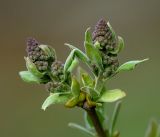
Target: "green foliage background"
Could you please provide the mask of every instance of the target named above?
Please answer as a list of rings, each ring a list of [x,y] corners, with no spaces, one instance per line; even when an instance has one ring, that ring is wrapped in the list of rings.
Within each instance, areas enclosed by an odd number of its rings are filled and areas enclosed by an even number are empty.
[[[1,70],[0,85],[1,89],[0,102],[0,136],[5,137],[55,137],[73,137],[75,136],[80,137],[84,136],[79,131],[71,129],[67,126],[67,122],[75,122],[82,123],[82,110],[78,109],[66,109],[62,106],[53,106],[45,112],[40,109],[42,103],[47,96],[47,94],[42,86],[37,87],[37,85],[29,85],[21,81],[18,75],[18,72],[25,69],[25,65],[23,57],[26,54],[24,50],[26,37],[33,36],[45,44],[51,45],[56,49],[59,59],[65,61],[65,59],[69,53],[68,48],[62,44],[66,42],[76,45],[81,49],[83,48],[84,34],[86,28],[91,27],[93,28],[97,21],[102,17],[109,20],[115,31],[125,39],[125,49],[120,53],[119,58],[121,63],[131,60],[149,57],[151,59],[142,65],[138,66],[134,71],[120,74],[110,81],[110,88],[120,88],[126,91],[127,95],[123,103],[118,122],[117,128],[120,129],[122,137],[143,137],[146,128],[150,118],[153,117],[160,119],[160,111],[159,106],[160,102],[159,98],[160,94],[159,89],[160,74],[159,71],[160,67],[159,60],[160,42],[159,38],[160,30],[160,10],[159,8],[160,2],[157,0],[148,1],[144,0],[138,0],[100,1],[76,1],[72,0],[68,1],[56,0],[36,1],[28,0],[29,1],[17,0],[12,1],[4,0],[0,0],[0,29],[1,27],[0,36],[1,48],[0,52],[1,62]],[[108,104],[108,112],[111,112],[112,106]]]

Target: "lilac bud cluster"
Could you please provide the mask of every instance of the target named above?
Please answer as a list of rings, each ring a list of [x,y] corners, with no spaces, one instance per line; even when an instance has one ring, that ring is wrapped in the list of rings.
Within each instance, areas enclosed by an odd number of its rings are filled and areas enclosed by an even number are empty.
[[[39,71],[42,72],[47,71],[49,69],[50,65],[50,63],[54,62],[55,61],[55,57],[50,57],[47,55],[45,53],[39,46],[40,46],[40,44],[36,39],[32,38],[28,38],[27,41],[27,47],[26,49],[28,56],[31,60],[36,66]]]
[[[104,19],[100,19],[102,20],[99,20],[92,35],[92,38],[94,43],[98,41],[100,43],[100,47],[99,49],[102,56],[102,58],[103,66],[105,70],[103,74],[103,75],[105,78],[110,76],[115,72],[119,65],[118,59],[116,54],[112,54],[111,52],[115,50],[117,46],[117,44],[115,36],[114,36],[112,31],[108,24],[107,23]]]

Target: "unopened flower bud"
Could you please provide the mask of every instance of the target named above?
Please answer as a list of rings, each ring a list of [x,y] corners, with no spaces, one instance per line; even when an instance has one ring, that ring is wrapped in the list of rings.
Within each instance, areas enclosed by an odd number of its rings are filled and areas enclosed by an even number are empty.
[[[117,59],[117,54],[112,54],[112,52],[116,50],[117,45],[115,33],[113,31],[109,23],[107,23],[104,19],[100,19],[102,20],[99,20],[96,26],[92,36],[94,44],[97,45],[96,43],[98,42],[99,44],[98,48],[101,54],[102,58],[102,63],[104,68],[103,77],[106,78],[111,76],[117,69],[119,65],[118,58]]]
[[[98,41],[100,43],[100,47],[101,49],[107,51],[105,52],[113,51],[116,47],[116,39],[113,34],[113,33],[110,28],[110,27],[104,19],[100,19],[102,20],[99,20],[92,35],[92,36],[94,43]]]
[[[48,71],[46,70],[50,69],[50,67],[53,61],[54,63],[55,59],[55,54],[54,50],[50,47],[49,46],[40,44],[36,39],[32,38],[28,38],[27,42],[27,46],[26,50],[29,58],[36,66],[38,70],[38,71],[43,72]]]
[[[55,63],[54,61],[51,67],[51,73],[53,77],[54,78],[58,81],[62,81],[64,78],[64,64],[63,63],[59,61],[55,61]]]
[[[63,92],[68,92],[69,91],[69,87],[66,85],[56,81],[52,81],[54,82],[48,82],[45,86],[46,90],[50,93]]]

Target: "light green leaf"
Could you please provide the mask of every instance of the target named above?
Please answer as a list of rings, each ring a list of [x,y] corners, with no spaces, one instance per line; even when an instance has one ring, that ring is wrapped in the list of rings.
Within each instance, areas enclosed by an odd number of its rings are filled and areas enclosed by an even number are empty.
[[[128,71],[133,70],[136,66],[137,65],[140,63],[144,62],[148,60],[148,57],[147,59],[141,60],[130,61],[123,64],[117,69],[117,72],[124,71]]]
[[[94,64],[101,70],[103,70],[102,59],[102,58],[98,49],[91,44],[87,42],[85,42],[85,50],[87,55],[90,60],[91,60],[92,64]]]
[[[73,58],[75,59],[72,61],[72,63],[68,69],[69,72],[71,72],[78,66],[79,62],[77,58]]]
[[[67,102],[71,97],[71,94],[67,92],[63,92],[65,93],[54,93],[49,96],[44,102],[42,106],[42,109],[45,110],[46,110],[46,108],[53,104],[63,104]]]
[[[149,124],[148,128],[146,132],[145,137],[159,137],[159,126],[157,122],[156,122],[153,118]]]
[[[40,78],[42,78],[44,75],[44,73],[42,73],[39,71],[38,70],[35,64],[31,61],[29,57],[24,57],[24,58],[26,62],[26,66],[28,70],[29,71],[34,75]]]
[[[126,96],[125,92],[119,89],[116,89],[112,90],[104,91],[101,96],[98,100],[98,102],[114,102],[120,99],[121,99]]]
[[[69,127],[77,129],[83,132],[84,133],[85,133],[90,136],[95,137],[96,137],[96,134],[91,131],[86,129],[86,128],[79,125],[75,123],[69,123],[68,125]]]
[[[110,131],[110,136],[112,136],[114,132],[114,130],[117,120],[120,110],[121,106],[121,101],[120,101],[116,103],[113,113],[111,120]]]
[[[76,57],[82,61],[83,62],[87,64],[88,65],[89,65],[89,61],[90,62],[88,58],[83,52],[76,48],[74,48],[71,52],[67,58],[65,62],[64,68],[64,72],[66,76],[67,74],[67,73],[73,62],[75,58]]]
[[[80,93],[80,85],[76,78],[75,77],[74,75],[72,78],[71,91],[74,97],[79,97]]]
[[[124,41],[122,37],[118,36],[118,40],[117,47],[115,50],[116,51],[112,51],[109,53],[116,54],[120,53],[120,50],[121,52],[124,47]]]
[[[27,71],[23,71],[19,72],[19,74],[22,80],[28,83],[35,83],[39,84],[43,82],[43,80],[33,75],[31,72]]]
[[[87,28],[86,32],[85,33],[85,42],[87,42],[91,44],[93,44],[92,38],[90,30],[90,28]]]
[[[87,73],[82,73],[81,76],[82,82],[84,86],[92,86],[93,84],[93,80],[89,74]]]
[[[56,55],[55,50],[51,47],[47,45],[43,45],[43,44],[39,46],[44,52],[48,57],[56,57]]]
[[[103,48],[101,47],[99,42],[97,40],[94,44],[94,48],[95,46],[98,50],[101,49]]]

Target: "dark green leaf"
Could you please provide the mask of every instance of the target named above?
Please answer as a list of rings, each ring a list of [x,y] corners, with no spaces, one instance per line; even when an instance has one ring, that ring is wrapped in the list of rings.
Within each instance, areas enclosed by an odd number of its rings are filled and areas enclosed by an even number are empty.
[[[98,102],[114,102],[120,99],[121,99],[126,96],[125,92],[119,89],[116,89],[112,90],[108,90],[103,92],[101,96],[98,100]]]
[[[140,63],[147,61],[149,59],[143,59],[145,60],[140,60],[130,61],[123,64],[118,68],[117,72],[124,71],[128,71],[133,70],[136,66],[137,65]]]
[[[46,110],[46,108],[53,104],[63,104],[67,102],[71,97],[71,94],[67,92],[65,93],[54,93],[49,96],[44,102],[42,106],[42,109],[45,110]]]

